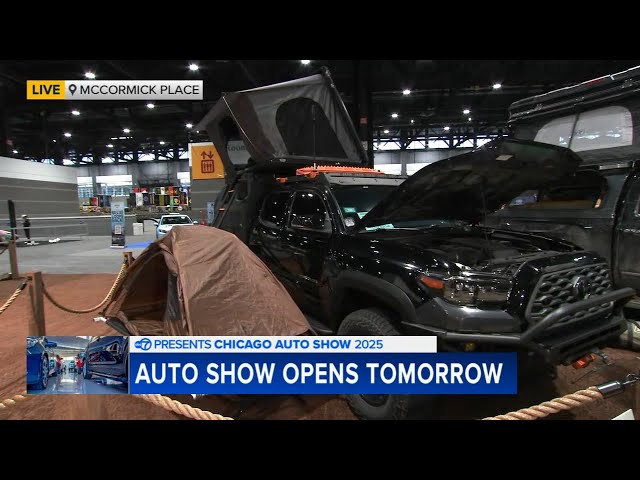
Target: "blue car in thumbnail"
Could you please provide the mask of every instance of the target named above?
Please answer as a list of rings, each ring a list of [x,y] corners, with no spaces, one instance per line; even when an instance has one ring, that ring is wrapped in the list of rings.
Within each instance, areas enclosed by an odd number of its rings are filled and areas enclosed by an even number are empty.
[[[123,383],[128,383],[129,338],[121,336],[93,336],[91,339],[84,353],[83,376],[86,379],[90,379],[94,376],[106,378],[119,381]]]
[[[49,376],[55,373],[55,355],[52,349],[56,347],[57,343],[49,341],[46,337],[40,336],[28,336],[26,348],[27,380],[27,388],[42,390],[48,386]]]

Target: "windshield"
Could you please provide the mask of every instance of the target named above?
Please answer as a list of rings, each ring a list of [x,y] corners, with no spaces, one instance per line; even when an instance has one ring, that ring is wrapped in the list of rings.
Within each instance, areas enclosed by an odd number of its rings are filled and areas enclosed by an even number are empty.
[[[333,185],[332,190],[337,201],[345,222],[346,226],[354,226],[357,220],[363,217],[376,205],[380,202],[397,187],[389,185]]]
[[[189,217],[185,216],[171,216],[169,217],[163,217],[161,221],[162,226],[163,225],[171,225],[188,224],[192,223],[191,219]]]
[[[357,221],[365,216],[368,212],[388,195],[397,188],[397,186],[377,185],[351,185],[347,186],[341,185],[334,185],[332,189],[339,206],[347,227],[352,227],[356,225]],[[395,222],[370,227],[366,227],[366,231],[384,230],[389,229],[420,229],[436,227],[449,227],[465,225],[468,222],[457,220],[431,219]]]

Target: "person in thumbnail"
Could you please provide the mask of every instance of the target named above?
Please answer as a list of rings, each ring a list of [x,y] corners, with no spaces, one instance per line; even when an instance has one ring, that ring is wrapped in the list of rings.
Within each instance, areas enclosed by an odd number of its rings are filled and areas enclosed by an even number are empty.
[[[36,243],[31,241],[31,237],[30,228],[31,225],[29,217],[25,214],[23,214],[22,217],[23,228],[28,241],[24,242],[28,245],[33,245]]]
[[[81,373],[83,368],[83,358],[80,356],[79,355],[76,359],[76,369],[78,373]]]
[[[56,370],[57,374],[61,374],[62,372],[62,358],[58,355],[56,355]]]

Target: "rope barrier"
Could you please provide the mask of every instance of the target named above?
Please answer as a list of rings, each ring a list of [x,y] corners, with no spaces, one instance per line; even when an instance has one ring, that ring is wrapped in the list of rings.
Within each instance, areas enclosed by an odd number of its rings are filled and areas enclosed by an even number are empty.
[[[232,418],[200,409],[159,394],[143,394],[135,396],[167,410],[195,420],[234,420]],[[21,394],[16,395],[0,402],[0,411],[14,405],[18,402],[26,400],[30,398],[26,391]]]
[[[127,266],[126,259],[122,265],[120,270],[111,288],[104,299],[97,305],[91,308],[83,310],[77,310],[65,307],[55,300],[48,291],[44,285],[42,285],[43,291],[44,296],[55,306],[60,309],[69,313],[78,314],[85,314],[93,312],[97,310],[106,304],[111,298],[115,290],[119,284],[123,277],[126,271]]]
[[[567,411],[605,398],[596,385],[586,389],[544,402],[538,405],[522,409],[493,417],[487,417],[481,420],[536,420],[561,411]]]
[[[482,420],[536,420],[563,411],[568,411],[606,398],[596,385],[591,387],[544,402],[538,405],[501,415],[483,418]],[[203,410],[159,394],[140,394],[135,396],[174,413],[196,420],[233,420],[233,418]],[[25,393],[17,395],[0,402],[0,411],[28,398]]]
[[[233,418],[227,417],[207,411],[199,409],[162,395],[156,394],[141,394],[135,396],[143,399],[153,404],[161,407],[165,409],[192,419],[199,420],[233,420]]]
[[[30,398],[26,396],[26,392],[21,393],[23,394],[16,395],[8,399],[6,399],[0,402],[0,410],[2,410],[14,405],[19,401],[22,401],[27,399]]]
[[[20,285],[9,298],[0,308],[0,315],[7,309],[11,306],[11,305],[25,288],[29,280],[28,279],[23,281]]]

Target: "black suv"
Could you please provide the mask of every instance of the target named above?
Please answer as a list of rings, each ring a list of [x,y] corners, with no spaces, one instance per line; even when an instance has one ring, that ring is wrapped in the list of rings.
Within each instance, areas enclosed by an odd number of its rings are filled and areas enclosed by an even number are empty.
[[[121,336],[94,336],[90,340],[84,353],[83,376],[86,379],[91,379],[94,375],[100,377],[112,379],[124,383],[128,383],[129,337]]]
[[[280,176],[282,172],[319,154],[325,159],[317,164],[356,165],[366,157],[347,119],[339,115],[344,106],[335,95],[322,95],[323,80],[313,77],[291,82],[288,90],[281,84],[272,92],[268,87],[226,95],[203,120],[225,164],[227,187],[217,203],[220,209],[213,225],[237,234],[272,269],[319,333],[350,335],[437,335],[440,350],[525,350],[552,366],[573,361],[622,333],[625,319],[618,313],[620,303],[635,293],[630,289],[613,290],[607,261],[596,253],[584,251],[569,243],[542,235],[482,227],[486,215],[497,210],[522,192],[572,174],[581,162],[569,149],[528,141],[498,139],[473,152],[431,164],[407,179],[350,167],[341,174],[339,168],[312,168],[310,174]],[[365,419],[404,418],[412,414],[414,397],[398,395],[351,395],[347,397],[354,412]],[[233,121],[240,127],[253,162],[241,170],[232,164],[225,150],[224,135],[232,134]]]

